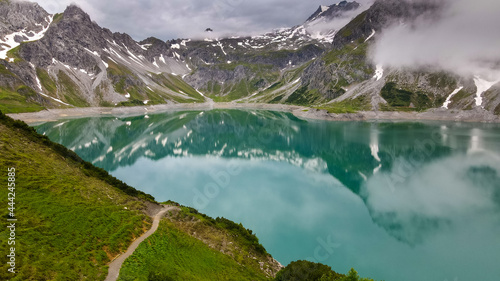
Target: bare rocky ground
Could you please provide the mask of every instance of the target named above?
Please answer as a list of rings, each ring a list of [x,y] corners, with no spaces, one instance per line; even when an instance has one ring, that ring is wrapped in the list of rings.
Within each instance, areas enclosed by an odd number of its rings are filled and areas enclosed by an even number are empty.
[[[329,113],[325,110],[319,110],[307,107],[301,106],[278,104],[240,103],[197,103],[193,104],[169,104],[148,106],[128,107],[118,107],[114,108],[104,107],[73,108],[63,109],[52,109],[31,113],[7,114],[12,118],[23,121],[29,124],[33,124],[72,118],[79,118],[93,116],[112,116],[121,117],[174,111],[191,110],[232,109],[256,109],[290,112],[300,118],[340,121],[400,120],[412,121],[425,120],[469,122],[500,123],[500,116],[491,113],[479,107],[472,110],[465,111],[461,110],[449,110],[441,108],[437,108],[422,112],[373,111],[368,111],[355,113],[337,114]]]
[[[500,116],[495,115],[483,109],[479,108],[467,111],[459,110],[449,110],[438,108],[440,109],[433,109],[423,112],[371,111],[367,111],[355,113],[339,114],[328,113],[326,110],[321,110],[311,109],[308,111],[298,111],[294,110],[292,113],[298,117],[314,119],[344,121],[362,121],[385,120],[397,120],[414,121],[425,120],[444,121],[467,122],[496,123],[500,123]]]

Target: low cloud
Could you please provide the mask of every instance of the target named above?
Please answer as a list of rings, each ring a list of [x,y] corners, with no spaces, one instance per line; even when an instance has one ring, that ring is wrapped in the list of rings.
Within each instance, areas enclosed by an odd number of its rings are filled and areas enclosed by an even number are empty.
[[[445,7],[439,19],[429,20],[420,19],[413,23],[407,23],[395,25],[386,28],[378,38],[371,55],[374,63],[392,67],[432,67],[451,71],[464,76],[478,75],[491,81],[500,79],[500,38],[497,33],[500,25],[500,2],[488,0],[447,0]]]
[[[338,31],[347,24],[358,15],[369,8],[372,4],[370,0],[360,6],[358,9],[346,12],[341,15],[330,20],[323,19],[319,19],[308,24],[306,24],[306,29],[309,34],[316,35],[320,38],[320,35],[327,34],[333,31]]]

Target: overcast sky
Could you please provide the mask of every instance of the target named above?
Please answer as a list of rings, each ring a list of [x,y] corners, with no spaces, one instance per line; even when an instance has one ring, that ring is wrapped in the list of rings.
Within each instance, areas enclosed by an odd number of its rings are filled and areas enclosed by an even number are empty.
[[[165,40],[181,38],[201,38],[205,36],[204,30],[209,27],[216,32],[210,36],[247,35],[260,34],[282,27],[291,27],[302,23],[321,5],[333,5],[341,0],[162,0],[39,0],[37,2],[50,13],[63,12],[67,5],[75,3],[88,13],[100,26],[108,28],[114,32],[126,32],[138,41],[153,36]],[[425,21],[417,22],[412,25],[400,24],[387,28],[377,35],[375,47],[370,52],[373,63],[397,67],[433,66],[467,75],[473,74],[493,79],[500,79],[500,38],[499,34],[500,20],[500,0],[421,0],[425,1],[444,1],[448,3],[441,17],[433,22]],[[356,0],[366,8],[374,0]]]
[[[106,27],[115,32],[126,32],[138,41],[150,36],[154,36],[164,40],[180,38],[194,38],[203,36],[204,30],[209,27],[219,34],[223,35],[242,33],[246,35],[259,34],[281,27],[289,27],[301,24],[321,5],[330,5],[340,2],[340,0],[216,0],[209,1],[203,0],[70,0],[34,0],[50,13],[56,13],[64,11],[65,7],[73,2],[83,9],[102,27]],[[368,3],[370,0],[356,0],[360,3]]]

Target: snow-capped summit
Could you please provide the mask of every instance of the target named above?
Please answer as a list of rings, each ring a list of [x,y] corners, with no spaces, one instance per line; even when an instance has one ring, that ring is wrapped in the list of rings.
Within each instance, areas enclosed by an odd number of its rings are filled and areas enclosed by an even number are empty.
[[[330,20],[348,11],[352,11],[358,9],[361,5],[355,1],[351,2],[345,1],[341,1],[341,2],[329,6],[321,5],[319,7],[306,21],[306,23],[314,21],[320,18],[327,19],[325,20]]]

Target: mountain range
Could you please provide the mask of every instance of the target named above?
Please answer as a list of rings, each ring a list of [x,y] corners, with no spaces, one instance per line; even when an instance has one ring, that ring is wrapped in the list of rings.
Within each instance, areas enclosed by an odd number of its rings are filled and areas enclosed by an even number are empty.
[[[443,10],[443,1],[415,1],[377,0],[370,6],[344,1],[328,6],[321,6],[302,24],[289,28],[283,28],[258,36],[245,36],[225,38],[213,38],[209,32],[204,40],[180,39],[165,41],[152,37],[139,41],[124,33],[113,32],[98,25],[77,5],[69,5],[63,13],[51,15],[36,3],[2,0],[0,6],[0,110],[7,112],[37,111],[46,108],[149,105],[156,104],[218,102],[294,104],[326,109],[332,112],[378,111],[473,110],[500,115],[500,84],[477,75],[464,75],[434,67],[396,67],[374,62],[370,54],[379,37],[387,27],[398,25],[411,25],[423,18],[438,18]]]

